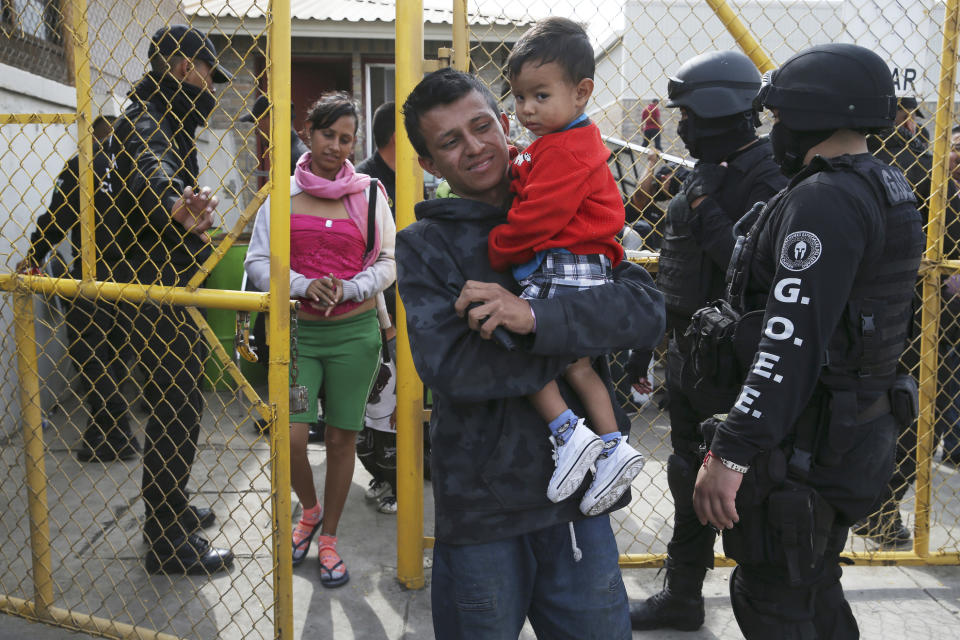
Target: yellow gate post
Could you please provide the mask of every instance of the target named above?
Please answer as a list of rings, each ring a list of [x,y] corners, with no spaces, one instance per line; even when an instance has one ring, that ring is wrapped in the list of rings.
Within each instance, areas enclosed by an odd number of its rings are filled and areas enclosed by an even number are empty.
[[[33,293],[25,289],[19,289],[13,294],[18,373],[20,384],[21,417],[24,441],[24,462],[26,479],[34,591],[34,613],[46,618],[53,599],[53,588],[47,496],[47,477],[45,469],[45,448],[42,430],[38,361],[33,309]]]
[[[398,296],[397,313],[397,487],[399,507],[397,517],[397,578],[408,589],[422,589],[425,585],[423,562],[423,387],[414,369],[406,325],[406,317],[402,302]],[[398,0],[396,8],[396,37],[395,50],[397,123],[402,123],[401,106],[409,93],[422,78],[424,53],[423,38],[423,0]],[[423,186],[421,169],[403,126],[396,126],[396,209],[398,230],[414,222],[414,204],[421,199]]]
[[[754,63],[762,74],[777,67],[750,32],[730,7],[725,0],[705,0],[743,51]]]
[[[453,0],[452,31],[453,56],[452,67],[460,71],[469,72],[469,36],[467,6],[467,0]]]
[[[941,272],[944,226],[947,196],[949,139],[953,119],[957,56],[960,0],[948,0],[944,15],[942,51],[934,141],[926,251],[924,255],[920,357],[919,383],[921,412],[918,425],[916,493],[916,509],[914,551],[917,556],[929,556],[930,524],[931,470],[936,405],[939,326],[940,320]]]
[[[288,184],[290,169],[291,33],[290,0],[273,0],[270,4],[268,93],[271,106],[270,141],[272,152],[270,159],[271,204],[270,209],[270,258],[271,282],[268,326],[270,357],[268,373],[269,397],[274,413],[270,429],[274,564],[275,637],[285,640],[293,639],[293,603],[291,529],[289,401],[290,314],[289,287],[290,247],[290,195]]]
[[[72,50],[73,72],[77,99],[78,169],[79,216],[81,239],[80,255],[83,281],[95,281],[96,273],[95,263],[97,251],[94,238],[95,216],[93,199],[94,195],[92,109],[92,89],[86,0],[73,0],[68,11],[69,25],[68,29],[73,36],[67,41]]]

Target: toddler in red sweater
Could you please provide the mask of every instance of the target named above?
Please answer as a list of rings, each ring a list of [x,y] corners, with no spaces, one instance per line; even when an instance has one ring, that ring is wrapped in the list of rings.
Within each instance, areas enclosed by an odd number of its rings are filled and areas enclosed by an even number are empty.
[[[624,227],[625,214],[618,187],[607,165],[609,154],[596,127],[583,112],[593,90],[594,60],[592,47],[583,28],[568,19],[552,17],[536,23],[517,43],[506,61],[518,120],[539,138],[516,157],[512,166],[514,200],[505,224],[496,226],[489,235],[489,258],[494,270],[513,268],[514,275],[523,288],[522,299],[544,299],[607,283],[624,254],[615,236]],[[592,430],[567,405],[554,381],[529,398],[550,428],[556,468],[548,484],[547,497],[556,503],[576,493],[591,467],[595,465],[594,479],[580,503],[581,512],[593,516],[606,511],[620,498],[643,466],[643,457],[620,436],[607,387],[592,366],[591,358],[582,357],[569,366],[564,375],[585,405]]]

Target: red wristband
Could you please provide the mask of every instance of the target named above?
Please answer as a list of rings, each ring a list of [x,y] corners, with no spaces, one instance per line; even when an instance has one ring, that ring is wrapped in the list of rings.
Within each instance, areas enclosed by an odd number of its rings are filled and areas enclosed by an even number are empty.
[[[705,455],[704,458],[702,466],[706,466],[707,459],[710,458],[716,458],[716,456],[711,452],[713,451],[708,450]]]

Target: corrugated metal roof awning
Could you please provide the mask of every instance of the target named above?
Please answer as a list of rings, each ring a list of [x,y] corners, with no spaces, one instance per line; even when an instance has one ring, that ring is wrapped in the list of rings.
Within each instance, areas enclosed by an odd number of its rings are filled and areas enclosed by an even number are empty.
[[[291,18],[296,21],[372,22],[393,23],[396,15],[396,0],[310,0],[291,0]],[[187,15],[202,18],[231,19],[264,19],[269,0],[184,0],[183,9]],[[525,26],[532,23],[533,19],[521,14],[515,16],[501,15],[494,16],[468,12],[468,20],[473,25]],[[439,0],[433,0],[424,3],[423,15],[425,24],[452,24],[452,3]]]

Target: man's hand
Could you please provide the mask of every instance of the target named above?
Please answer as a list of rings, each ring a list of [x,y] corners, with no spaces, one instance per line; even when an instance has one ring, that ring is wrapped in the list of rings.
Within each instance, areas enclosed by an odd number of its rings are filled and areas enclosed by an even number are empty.
[[[335,306],[341,302],[343,298],[343,286],[342,281],[331,274],[329,276],[312,280],[308,286],[305,297],[326,307],[325,316],[329,316]]]
[[[212,213],[219,204],[218,198],[211,195],[210,187],[204,187],[196,194],[192,187],[186,187],[181,197],[174,203],[171,213],[171,217],[180,224],[189,232],[199,236],[204,242],[209,243],[211,239],[205,231],[213,226],[213,218]]]
[[[21,274],[39,275],[41,271],[38,265],[36,265],[30,258],[24,258],[15,266],[15,272]]]
[[[534,329],[534,319],[529,303],[511,293],[498,284],[468,280],[465,284],[455,304],[455,310],[460,317],[466,316],[471,329],[479,332],[484,339],[491,339],[494,329],[501,326],[519,335],[531,334]],[[479,304],[468,311],[468,307],[474,303]]]
[[[641,395],[648,395],[653,393],[653,387],[648,378],[644,377],[640,378],[636,382],[631,385],[632,389]]]
[[[697,476],[693,497],[694,509],[700,522],[704,525],[708,523],[720,530],[732,528],[739,520],[735,505],[736,494],[742,482],[743,474],[725,467],[720,460],[711,455],[706,458]]]
[[[661,152],[655,148],[649,148],[647,153],[648,159],[647,157],[648,165],[652,171],[653,169],[660,159]]]

